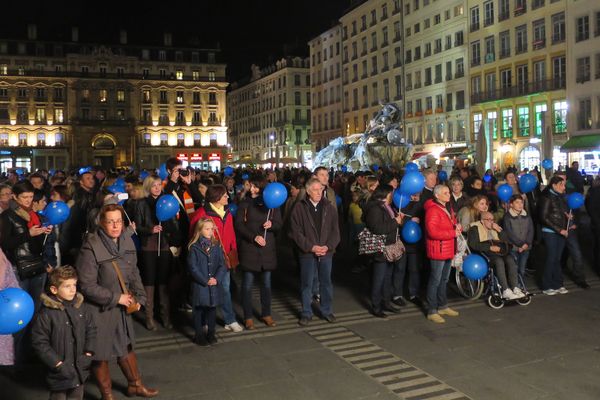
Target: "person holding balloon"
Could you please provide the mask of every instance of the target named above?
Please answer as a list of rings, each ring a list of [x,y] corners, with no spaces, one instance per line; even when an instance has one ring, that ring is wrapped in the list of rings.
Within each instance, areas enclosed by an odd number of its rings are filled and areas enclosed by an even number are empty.
[[[571,218],[567,204],[563,196],[566,190],[566,181],[559,176],[555,176],[550,179],[548,186],[543,193],[539,205],[539,214],[542,227],[542,236],[546,249],[546,258],[542,280],[542,287],[543,293],[547,295],[564,294],[569,293],[563,284],[563,278],[561,266],[561,259],[565,246],[568,234],[569,222]]]
[[[13,271],[12,265],[0,247],[0,294],[6,289],[11,288],[15,289],[19,288],[19,283]],[[9,366],[14,364],[14,340],[11,332],[0,332],[0,366]]]
[[[99,228],[96,233],[88,234],[77,258],[76,268],[79,279],[79,287],[86,303],[90,305],[99,338],[93,357],[92,369],[103,400],[113,399],[109,363],[115,357],[120,368],[128,381],[127,396],[153,397],[158,394],[158,390],[148,388],[143,385],[134,348],[135,344],[135,333],[131,314],[146,304],[146,296],[137,265],[136,250],[130,234],[124,227],[125,214],[123,208],[116,204],[102,206],[98,216]]]
[[[172,256],[171,247],[179,248],[184,244],[176,219],[172,216],[163,220],[157,208],[157,204],[162,198],[162,183],[159,177],[149,176],[144,181],[144,198],[136,202],[133,217],[140,242],[141,249],[139,253],[140,261],[140,273],[147,299],[145,310],[146,316],[145,324],[147,329],[153,331],[157,330],[154,319],[154,307],[155,291],[158,286],[158,294],[160,314],[163,326],[168,329],[172,328],[170,313],[170,301],[167,287]],[[179,210],[179,205],[176,200],[172,198],[170,208],[175,210],[175,215]]]
[[[446,205],[450,200],[450,189],[444,185],[436,185],[433,192],[434,198],[429,200],[425,204],[425,236],[426,252],[431,264],[431,269],[427,286],[427,300],[428,306],[427,319],[436,323],[445,323],[443,316],[459,316],[458,312],[448,307],[447,296],[447,288],[451,267],[451,263],[456,251],[455,247],[456,237],[462,234],[462,228],[456,221],[455,215],[447,210]]]
[[[244,273],[242,287],[242,302],[246,329],[254,329],[252,301],[252,288],[255,277],[260,279],[261,320],[269,327],[274,327],[276,324],[271,314],[271,273],[277,268],[277,247],[274,233],[280,230],[283,224],[279,208],[267,208],[263,193],[267,185],[266,179],[262,176],[257,176],[250,180],[251,186],[249,194],[240,204],[235,219],[235,227],[240,259],[240,267]]]
[[[390,245],[394,243],[398,240],[399,230],[404,215],[400,213],[396,214],[392,207],[392,186],[383,184],[377,187],[374,191],[364,208],[363,218],[365,223],[365,227],[374,235],[385,235],[384,245]],[[396,262],[388,261],[382,251],[372,254],[373,270],[371,292],[371,311],[373,315],[379,318],[386,318],[385,310],[394,313],[401,311],[391,303],[392,297],[392,273]]]

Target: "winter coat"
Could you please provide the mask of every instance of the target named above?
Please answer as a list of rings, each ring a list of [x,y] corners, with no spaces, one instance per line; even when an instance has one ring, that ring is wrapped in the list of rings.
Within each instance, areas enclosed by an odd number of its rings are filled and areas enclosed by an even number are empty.
[[[509,212],[505,214],[502,224],[508,240],[511,244],[519,248],[526,244],[530,247],[532,246],[535,230],[532,219],[524,209],[521,214],[515,214],[511,209]]]
[[[592,227],[596,229],[600,229],[600,186],[593,186],[588,192],[585,201],[585,207],[590,216],[591,222]]]
[[[15,275],[11,264],[6,257],[3,251],[0,248],[0,291],[9,288],[19,288],[19,284]],[[5,365],[14,365],[14,345],[13,336],[9,334],[5,335],[0,335],[0,366]]]
[[[77,293],[71,304],[59,301],[56,297],[41,294],[41,307],[32,325],[31,341],[33,349],[48,369],[46,379],[51,391],[62,391],[74,388],[84,384],[89,375],[92,357],[85,354],[90,352],[93,356],[96,346],[96,336],[97,332],[92,315],[81,294]],[[61,361],[62,363],[57,369],[56,364]]]
[[[334,190],[334,189],[329,186],[327,186],[324,190],[324,195],[323,197],[327,199],[333,206],[337,211],[337,205],[336,194]],[[306,190],[303,186],[299,192],[297,199],[297,201],[301,201],[305,199],[306,197]]]
[[[152,233],[153,226],[160,224],[156,216],[156,206],[157,200],[150,196],[135,202],[134,212],[132,217],[136,225],[136,230],[139,237],[142,250],[147,251],[156,251],[158,248],[158,233]],[[160,236],[161,238],[161,249],[166,250],[172,246],[177,247],[181,247],[183,243],[176,218],[161,222],[163,229]]]
[[[74,203],[70,211],[70,215],[66,222],[62,225],[62,230],[60,238],[60,249],[62,254],[68,254],[70,250],[76,251],[81,247],[88,224],[88,217],[95,206],[95,193],[87,191],[79,186],[75,192],[73,198]]]
[[[469,198],[464,192],[461,197],[457,199],[456,200],[454,196],[451,192],[450,200],[446,205],[448,210],[452,209],[455,215],[460,211],[463,207],[468,206],[469,200]]]
[[[468,231],[468,244],[471,250],[477,252],[482,253],[488,257],[501,256],[498,254],[493,252],[492,253],[490,249],[493,244],[487,237],[483,238],[481,236],[480,231],[482,232],[486,230],[481,221],[472,224]],[[508,243],[508,238],[505,231],[497,232],[492,230],[492,234],[495,240],[503,242]]]
[[[222,304],[221,283],[224,278],[226,271],[224,256],[219,244],[214,244],[211,248],[203,249],[199,242],[195,242],[189,249],[187,263],[189,271],[192,277],[191,294],[192,292],[192,306],[215,307]],[[216,279],[218,285],[208,286],[207,283],[212,276]]]
[[[78,274],[78,284],[86,301],[91,307],[95,323],[98,329],[98,337],[103,338],[98,344],[94,356],[94,360],[110,360],[117,356],[125,356],[128,352],[128,345],[133,346],[135,339],[133,322],[131,316],[126,314],[126,308],[118,303],[122,291],[112,261],[116,262],[121,271],[126,286],[141,305],[146,305],[146,297],[137,266],[136,249],[128,231],[124,231],[119,238],[118,255],[113,255],[99,235],[105,235],[100,229],[97,234],[88,234],[75,263]]]
[[[456,250],[455,242],[456,234],[456,219],[454,215],[448,212],[446,208],[436,201],[430,199],[424,204],[425,212],[425,225],[426,249],[427,257],[432,260],[449,260],[454,257]]]
[[[556,233],[559,234],[561,230],[566,230],[568,221],[566,214],[569,212],[566,200],[563,195],[558,194],[550,189],[546,189],[538,204],[539,220],[543,228],[547,228],[552,230]]]
[[[56,258],[54,252],[54,234],[49,235],[45,245],[44,243],[45,235],[40,235],[33,237],[30,236],[28,226],[29,214],[21,208],[7,210],[0,215],[0,243],[4,252],[12,264],[16,266],[17,272],[22,268],[36,264],[43,263],[45,266],[52,263],[47,253],[54,255],[54,263],[56,263]]]
[[[222,241],[224,251],[228,254],[232,250],[237,249],[236,237],[234,228],[233,217],[230,212],[228,206],[225,206],[225,216],[222,218],[211,208],[210,203],[206,203],[204,207],[200,207],[191,217],[190,226],[190,233],[189,238],[193,237],[193,232],[199,219],[209,216],[214,222],[216,227],[215,236]]]
[[[312,205],[309,199],[306,198],[295,205],[291,215],[290,228],[288,235],[295,243],[299,251],[301,256],[308,256],[313,254],[311,250],[314,245],[328,246],[328,255],[332,255],[340,240],[337,211],[326,198],[322,198],[320,202],[323,209],[321,223],[321,232],[318,232],[311,213]]]
[[[386,235],[385,244],[388,245],[395,243],[397,234],[399,229],[399,225],[395,219],[390,216],[382,201],[374,200],[370,200],[365,206],[363,213],[363,218],[366,228],[368,228],[371,233],[377,235]],[[385,262],[386,260],[383,252],[379,252],[372,255],[375,262]]]
[[[281,214],[279,209],[272,209],[269,218],[272,224],[271,228],[267,230],[265,238],[267,244],[263,247],[259,246],[254,240],[256,236],[263,236],[264,232],[263,224],[266,222],[269,211],[263,203],[261,197],[255,199],[247,198],[240,203],[234,222],[235,226],[240,264],[241,269],[245,271],[257,272],[264,271],[271,271],[276,269],[277,265],[276,239],[274,233],[278,231],[282,228],[282,221]]]

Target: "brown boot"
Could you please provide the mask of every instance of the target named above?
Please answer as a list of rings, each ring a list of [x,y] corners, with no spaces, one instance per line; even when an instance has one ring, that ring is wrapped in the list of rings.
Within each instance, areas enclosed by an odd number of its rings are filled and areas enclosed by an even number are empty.
[[[159,299],[160,313],[163,325],[167,329],[172,329],[173,327],[170,321],[170,307],[169,294],[167,285],[159,285]]]
[[[159,392],[158,390],[145,387],[142,382],[138,367],[136,356],[134,352],[129,352],[127,356],[118,358],[118,364],[128,381],[127,396],[130,397],[136,396],[140,397],[149,398],[157,396]]]
[[[255,329],[253,319],[246,319],[244,323],[247,330],[251,330]]]
[[[112,385],[108,363],[108,361],[96,361],[93,363],[92,370],[94,375],[103,400],[114,400],[112,393]]]
[[[147,329],[151,331],[156,331],[157,329],[154,319],[153,315],[154,311],[154,300],[155,286],[144,286],[145,291],[147,299],[146,298],[145,313],[145,319],[146,317],[145,324]]]
[[[274,327],[277,325],[271,316],[266,316],[262,318],[263,322],[269,327]]]

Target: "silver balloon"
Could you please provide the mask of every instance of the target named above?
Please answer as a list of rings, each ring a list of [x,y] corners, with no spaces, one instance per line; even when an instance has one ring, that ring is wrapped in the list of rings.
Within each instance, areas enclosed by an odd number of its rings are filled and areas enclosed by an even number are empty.
[[[396,145],[400,145],[405,143],[405,141],[401,131],[397,129],[390,129],[387,133],[387,139],[389,143]]]

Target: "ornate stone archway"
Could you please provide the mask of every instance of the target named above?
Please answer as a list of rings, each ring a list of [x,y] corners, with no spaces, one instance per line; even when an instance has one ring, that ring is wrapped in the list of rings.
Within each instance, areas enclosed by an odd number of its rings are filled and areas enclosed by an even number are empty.
[[[115,167],[115,162],[117,159],[117,141],[114,136],[105,132],[94,135],[91,141],[91,146],[93,150],[93,163],[107,169]]]

